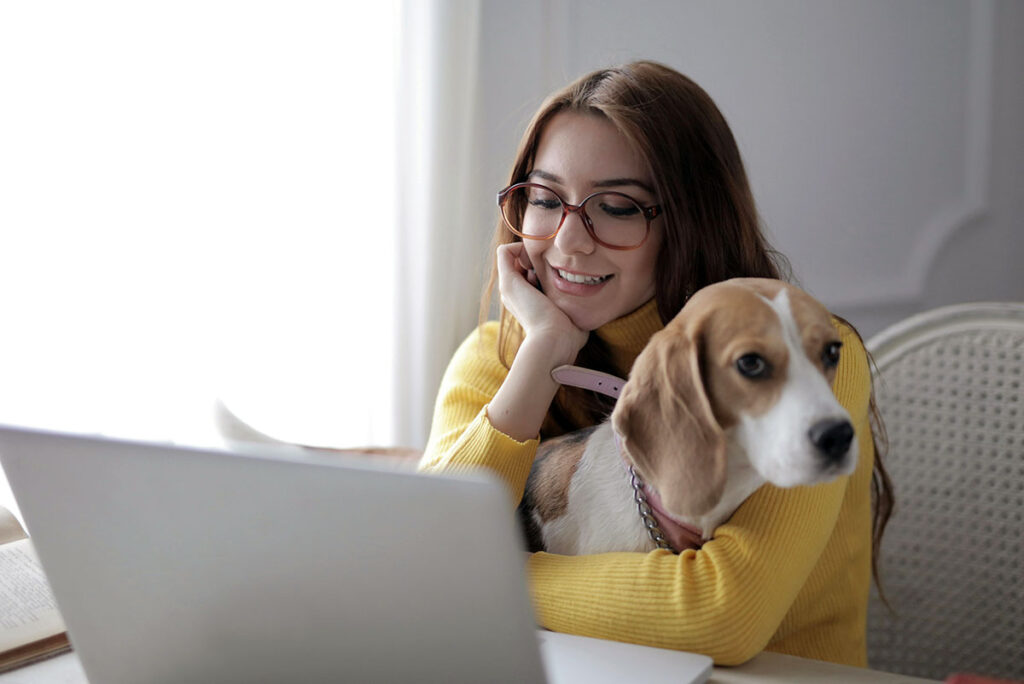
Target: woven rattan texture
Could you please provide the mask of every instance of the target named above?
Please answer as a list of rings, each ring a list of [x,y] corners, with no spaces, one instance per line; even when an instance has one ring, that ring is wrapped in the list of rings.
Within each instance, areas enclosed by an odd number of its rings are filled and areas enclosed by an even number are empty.
[[[1024,423],[1024,327],[1002,329],[951,332],[886,359],[876,380],[876,394],[891,443],[887,465],[896,487],[896,511],[884,538],[881,564],[883,584],[895,613],[886,610],[873,590],[869,611],[868,644],[871,667],[943,680],[951,673],[964,671],[1024,679]]]

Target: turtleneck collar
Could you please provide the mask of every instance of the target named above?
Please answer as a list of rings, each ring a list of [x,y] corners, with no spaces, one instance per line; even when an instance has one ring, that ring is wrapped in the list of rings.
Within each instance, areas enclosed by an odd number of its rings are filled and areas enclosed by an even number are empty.
[[[613,364],[626,377],[636,358],[647,344],[651,336],[664,327],[659,315],[656,300],[652,298],[636,310],[599,328],[592,333],[598,336],[607,346],[612,355]]]

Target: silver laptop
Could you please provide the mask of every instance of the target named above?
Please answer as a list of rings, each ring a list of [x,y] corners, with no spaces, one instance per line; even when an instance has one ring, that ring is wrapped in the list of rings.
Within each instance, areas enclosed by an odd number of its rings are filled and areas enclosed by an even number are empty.
[[[0,458],[65,620],[72,642],[90,681],[114,684],[148,682],[488,682],[595,681],[590,670],[613,682],[644,671],[646,681],[658,681],[658,671],[676,682],[703,682],[711,674],[711,660],[703,656],[537,632],[524,580],[524,555],[505,486],[494,480],[419,475],[354,457],[271,452],[238,454],[0,427]]]

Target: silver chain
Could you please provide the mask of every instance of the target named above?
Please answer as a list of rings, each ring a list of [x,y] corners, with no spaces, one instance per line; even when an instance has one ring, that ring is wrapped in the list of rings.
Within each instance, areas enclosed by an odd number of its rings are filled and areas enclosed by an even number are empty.
[[[651,539],[659,549],[666,549],[673,550],[663,533],[643,492],[644,482],[636,472],[634,466],[629,466],[628,470],[631,478],[631,484],[634,490],[634,498],[641,520]]]

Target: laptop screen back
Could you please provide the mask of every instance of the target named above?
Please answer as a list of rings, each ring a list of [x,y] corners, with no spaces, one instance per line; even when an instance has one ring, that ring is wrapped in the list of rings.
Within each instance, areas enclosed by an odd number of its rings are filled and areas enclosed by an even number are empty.
[[[382,469],[358,460],[315,454],[304,457],[228,453],[0,428],[0,456],[88,677],[101,682],[280,681],[544,681],[523,571],[524,557],[504,485],[489,480],[434,477]]]

